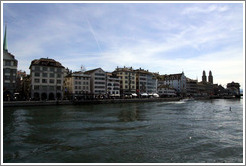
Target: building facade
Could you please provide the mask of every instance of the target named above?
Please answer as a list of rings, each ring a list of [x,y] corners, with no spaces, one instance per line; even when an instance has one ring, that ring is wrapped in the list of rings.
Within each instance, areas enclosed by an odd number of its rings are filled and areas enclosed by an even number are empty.
[[[90,77],[92,76],[82,73],[84,72],[74,72],[65,76],[64,81],[64,95],[66,98],[67,99],[86,99],[90,97],[90,92],[91,94],[90,87]]]
[[[176,90],[175,89],[170,87],[166,85],[161,85],[159,86],[158,87],[158,95],[161,97],[173,97],[178,96],[176,94]]]
[[[141,94],[146,93],[150,94],[157,93],[157,79],[154,74],[148,71],[149,70],[140,69],[142,68],[135,70],[136,76],[136,90],[137,94]]]
[[[95,68],[97,69],[90,70],[85,72],[85,74],[92,76],[90,78],[90,86],[91,92],[94,96],[95,97],[102,96],[106,96],[106,72],[100,68]]]
[[[227,88],[230,92],[232,95],[240,96],[240,84],[235,82],[232,82],[227,84]]]
[[[198,92],[198,84],[197,86],[198,81],[197,80],[193,80],[189,78],[186,78],[186,86],[187,96],[196,96]]]
[[[124,68],[119,68],[117,67],[113,73],[117,75],[120,79],[120,94],[123,95],[130,95],[134,93],[136,93],[136,74],[134,70],[130,67],[128,68],[124,66]]]
[[[30,67],[29,66],[30,71],[31,83],[31,98],[35,99],[36,100],[48,100],[63,99],[63,92],[64,72],[64,67],[58,62],[53,59],[43,58],[39,59],[37,59],[32,61]]]
[[[161,74],[158,78],[158,86],[163,85],[168,85],[170,87],[175,89],[178,96],[179,95],[185,96],[186,94],[186,78],[183,72],[179,74],[162,75]]]
[[[5,32],[3,46],[3,100],[6,101],[13,100],[15,91],[16,89],[17,68],[18,62],[15,58],[15,56],[8,52],[7,43],[7,29],[5,26]]]
[[[106,81],[107,86],[106,90],[107,88],[107,93],[108,97],[112,98],[116,97],[120,97],[120,78],[115,74],[111,73],[107,73],[107,77]]]

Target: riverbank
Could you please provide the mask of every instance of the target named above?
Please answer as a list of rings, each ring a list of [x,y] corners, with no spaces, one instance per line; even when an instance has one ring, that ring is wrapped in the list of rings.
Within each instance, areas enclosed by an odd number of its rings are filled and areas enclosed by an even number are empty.
[[[163,102],[174,101],[178,101],[182,98],[175,97],[177,98],[144,98],[138,99],[140,98],[130,99],[113,99],[95,100],[91,100],[73,101],[66,100],[58,101],[7,101],[9,102],[4,101],[3,103],[3,107],[12,107],[31,106],[43,106],[62,105],[76,105],[95,104],[101,104],[120,103],[124,103],[149,102]]]

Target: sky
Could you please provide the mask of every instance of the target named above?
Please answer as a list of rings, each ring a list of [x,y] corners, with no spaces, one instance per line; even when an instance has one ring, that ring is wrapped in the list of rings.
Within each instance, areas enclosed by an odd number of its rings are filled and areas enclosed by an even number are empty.
[[[145,3],[140,3],[3,3],[3,18],[2,27],[7,23],[7,29],[8,51],[13,54],[18,61],[18,69],[30,73],[29,67],[32,60],[43,58],[51,58],[57,60],[65,67],[75,71],[80,70],[82,64],[88,70],[100,67],[105,71],[111,72],[117,67],[132,67],[135,69],[143,68],[152,72],[158,72],[161,74],[174,74],[184,72],[185,76],[201,81],[203,69],[208,77],[210,69],[212,71],[214,82],[223,86],[232,81],[240,83],[241,87],[244,87],[244,48],[243,7],[243,3],[198,3]]]

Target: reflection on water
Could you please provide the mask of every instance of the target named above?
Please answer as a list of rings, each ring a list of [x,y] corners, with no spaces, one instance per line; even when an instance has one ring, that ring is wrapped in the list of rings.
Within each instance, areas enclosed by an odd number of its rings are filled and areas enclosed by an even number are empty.
[[[3,162],[12,163],[41,163],[45,162],[50,163],[132,163],[173,163],[182,162],[199,163],[204,162],[217,163],[237,163],[243,161],[243,100],[209,100],[207,101],[171,102],[141,103],[111,104],[104,105],[64,106],[9,108],[4,108],[3,119]]]
[[[119,117],[118,115],[119,120],[124,122],[135,121],[139,120],[139,111],[135,108],[136,109],[125,110],[127,109],[122,109],[120,112]]]

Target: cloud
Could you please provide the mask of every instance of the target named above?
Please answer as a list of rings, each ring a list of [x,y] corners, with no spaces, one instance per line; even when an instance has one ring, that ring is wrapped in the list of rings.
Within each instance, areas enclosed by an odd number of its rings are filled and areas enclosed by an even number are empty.
[[[228,7],[226,6],[219,6],[215,5],[211,5],[206,7],[202,6],[196,6],[185,8],[182,13],[183,14],[198,14],[196,13],[206,14],[212,12],[224,12],[228,10]]]
[[[9,5],[4,18],[10,15],[16,18],[15,26],[9,26],[10,30],[16,35],[10,36],[10,49],[19,61],[20,68],[28,71],[27,67],[34,58],[49,57],[59,61],[65,66],[73,70],[79,70],[81,64],[90,69],[100,67],[107,71],[112,71],[118,66],[132,66],[136,68],[140,67],[164,74],[178,73],[184,70],[186,75],[194,79],[200,77],[202,70],[212,70],[219,82],[231,79],[242,81],[241,72],[242,74],[242,36],[243,32],[242,27],[242,11],[234,4],[205,4],[200,4],[90,4],[47,4],[40,8],[35,5],[31,7],[36,11],[34,18],[26,16],[32,14],[30,11],[26,14],[24,9]],[[234,60],[231,55],[238,57]]]

